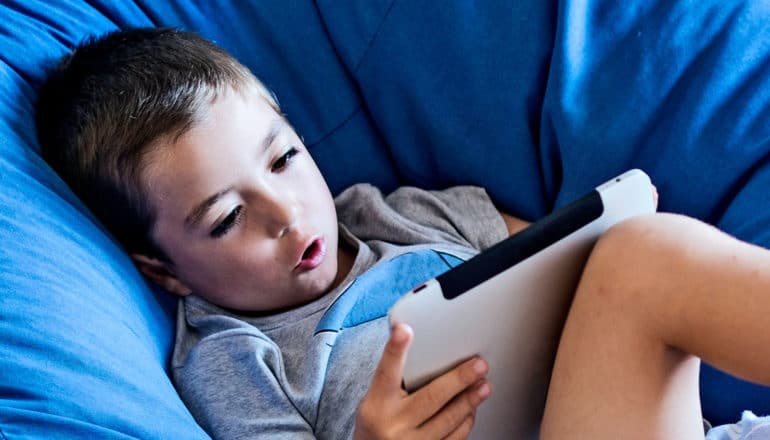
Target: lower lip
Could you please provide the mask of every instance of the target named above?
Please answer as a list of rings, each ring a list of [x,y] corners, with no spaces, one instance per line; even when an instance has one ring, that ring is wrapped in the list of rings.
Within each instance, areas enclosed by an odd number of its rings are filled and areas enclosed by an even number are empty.
[[[325,240],[322,238],[315,241],[312,246],[314,248],[311,253],[308,257],[301,260],[297,266],[299,270],[304,271],[311,270],[319,266],[322,262],[326,254],[326,245]]]

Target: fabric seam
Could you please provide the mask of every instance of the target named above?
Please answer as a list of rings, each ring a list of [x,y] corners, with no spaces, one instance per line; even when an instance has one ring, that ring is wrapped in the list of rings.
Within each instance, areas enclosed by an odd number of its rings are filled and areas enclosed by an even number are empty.
[[[336,126],[322,136],[317,140],[307,145],[308,149],[312,148],[320,144],[333,135],[341,129],[361,111],[362,106],[360,102],[359,102],[350,114],[346,117]]]
[[[360,58],[352,70],[353,73],[357,73],[368,53],[373,45],[374,42],[379,35],[383,27],[385,22],[392,10],[397,0],[392,0],[376,29],[369,40]]]

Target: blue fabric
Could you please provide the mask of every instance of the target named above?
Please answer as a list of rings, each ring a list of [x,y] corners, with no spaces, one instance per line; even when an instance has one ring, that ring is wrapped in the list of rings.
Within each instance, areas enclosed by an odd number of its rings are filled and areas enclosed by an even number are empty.
[[[36,86],[40,85],[43,59],[64,53],[69,41],[76,41],[89,32],[104,32],[115,25],[96,9],[73,3],[63,3],[54,8],[46,2],[5,3],[0,6],[0,219],[0,365],[0,437],[4,439],[35,438],[207,438],[179,399],[168,377],[166,365],[173,338],[173,310],[166,294],[154,295],[126,256],[92,219],[87,211],[37,154],[33,113]],[[135,22],[142,23],[139,9],[133,8]]]
[[[109,236],[38,156],[32,116],[36,90],[44,76],[43,66],[86,36],[126,26],[172,25],[198,31],[228,49],[275,90],[285,112],[306,141],[334,192],[358,181],[372,182],[386,191],[404,183],[434,188],[463,183],[484,185],[504,209],[531,221],[623,170],[638,166],[648,171],[661,192],[660,208],[702,218],[744,239],[770,247],[770,168],[767,163],[770,128],[770,3],[762,1],[670,0],[455,1],[403,0],[204,2],[6,0],[0,4],[0,243],[0,438],[205,438],[173,390],[166,371],[172,340],[173,306],[165,294],[150,290]],[[770,414],[770,391],[705,368],[702,376],[704,413],[715,424],[737,420],[743,407]]]
[[[343,61],[360,88],[366,107],[387,143],[402,181],[424,188],[442,188],[458,184],[475,184],[485,186],[493,198],[511,211],[530,220],[549,212],[559,182],[543,172],[543,160],[537,147],[540,117],[556,23],[557,3],[548,1],[435,2],[430,0],[400,1],[386,0],[345,2],[318,0],[319,9],[327,24],[330,36]]]

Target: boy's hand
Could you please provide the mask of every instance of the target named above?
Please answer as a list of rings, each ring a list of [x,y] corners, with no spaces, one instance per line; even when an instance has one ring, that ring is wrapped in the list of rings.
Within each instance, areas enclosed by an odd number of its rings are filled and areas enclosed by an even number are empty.
[[[489,397],[492,389],[485,379],[488,369],[487,363],[478,357],[466,361],[411,394],[402,389],[401,384],[407,349],[412,339],[411,328],[399,323],[393,329],[367,393],[363,399],[357,413],[354,440],[383,439],[465,439],[473,426],[476,407]]]

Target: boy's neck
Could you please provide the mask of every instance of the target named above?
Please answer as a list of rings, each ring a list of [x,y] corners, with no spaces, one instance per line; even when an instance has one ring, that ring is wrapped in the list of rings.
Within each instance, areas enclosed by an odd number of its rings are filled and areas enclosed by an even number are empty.
[[[355,250],[352,248],[341,239],[338,246],[337,259],[337,270],[335,278],[329,289],[330,292],[342,283],[350,272],[354,263],[356,255]]]

